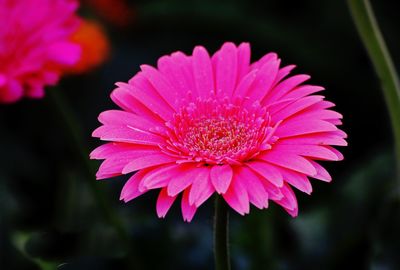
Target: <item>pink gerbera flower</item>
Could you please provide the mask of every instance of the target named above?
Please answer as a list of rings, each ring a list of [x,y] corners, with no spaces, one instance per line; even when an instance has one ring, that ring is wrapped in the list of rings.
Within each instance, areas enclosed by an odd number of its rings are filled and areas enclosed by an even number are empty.
[[[0,35],[0,102],[14,102],[24,96],[38,99],[44,95],[44,85],[54,85],[59,78],[63,66],[75,64],[80,58],[80,46],[68,40],[80,22],[75,14],[78,4],[76,0],[0,0],[0,16],[1,20]]]
[[[184,220],[191,221],[197,208],[215,192],[221,195],[232,208],[242,215],[249,213],[250,203],[260,209],[267,208],[270,199],[280,205],[292,216],[297,216],[298,208],[292,186],[308,194],[313,191],[308,176],[328,182],[332,179],[328,173],[316,160],[338,161],[344,157],[330,145],[344,146],[346,134],[337,128],[343,116],[330,109],[334,104],[313,93],[321,91],[322,87],[302,84],[311,77],[307,75],[288,76],[294,65],[280,67],[280,60],[275,53],[269,53],[251,65],[249,43],[243,43],[237,47],[232,43],[226,43],[211,57],[202,46],[196,46],[191,57],[179,52],[160,58],[156,68],[146,65],[127,83],[117,83],[118,88],[112,92],[111,99],[123,109],[102,112],[98,119],[103,125],[93,132],[93,136],[109,142],[91,152],[91,158],[104,160],[97,173],[98,179],[133,173],[122,190],[121,199],[127,202],[152,189],[160,189],[156,209],[159,217],[164,217],[178,195],[182,192],[181,207]]]

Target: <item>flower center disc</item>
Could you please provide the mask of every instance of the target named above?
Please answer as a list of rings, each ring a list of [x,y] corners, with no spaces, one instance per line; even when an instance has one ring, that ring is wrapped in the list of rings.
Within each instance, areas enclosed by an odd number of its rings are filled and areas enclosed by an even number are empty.
[[[254,105],[249,108],[243,108],[238,104],[233,104],[227,101],[211,100],[204,101],[198,100],[182,108],[179,112],[174,115],[174,119],[166,124],[171,130],[169,143],[171,147],[175,152],[189,161],[203,162],[207,164],[239,164],[243,161],[250,159],[263,150],[269,149],[271,147],[268,143],[274,130],[270,125],[270,118],[265,109],[258,105]]]

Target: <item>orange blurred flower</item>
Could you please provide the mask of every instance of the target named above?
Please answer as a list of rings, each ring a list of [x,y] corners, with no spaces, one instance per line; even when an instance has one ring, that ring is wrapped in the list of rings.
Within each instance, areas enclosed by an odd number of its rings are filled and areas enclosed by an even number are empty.
[[[71,40],[72,41],[80,45],[82,49],[81,57],[78,63],[67,69],[68,72],[73,73],[83,73],[95,68],[105,62],[108,57],[110,53],[110,44],[107,36],[103,28],[100,24],[95,21],[87,20],[82,20],[81,24],[77,31],[72,35]]]

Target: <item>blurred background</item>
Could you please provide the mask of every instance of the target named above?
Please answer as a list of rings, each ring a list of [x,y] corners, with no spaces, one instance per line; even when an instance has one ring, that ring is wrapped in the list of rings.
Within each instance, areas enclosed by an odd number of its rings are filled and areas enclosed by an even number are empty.
[[[145,63],[154,65],[160,56],[179,50],[190,54],[193,46],[201,44],[213,52],[225,41],[251,42],[253,61],[270,51],[278,52],[284,64],[296,64],[295,73],[312,74],[311,83],[327,87],[324,94],[344,116],[344,129],[349,135],[349,146],[342,149],[345,161],[325,164],[334,179],[330,184],[314,180],[312,197],[296,191],[300,206],[299,216],[294,219],[274,203],[266,210],[251,209],[251,214],[243,217],[231,211],[230,235],[233,269],[400,269],[400,203],[394,192],[399,184],[395,178],[393,143],[389,120],[379,83],[353,24],[345,1],[278,1],[232,0],[219,1],[203,0],[146,0],[139,1],[117,0],[89,0],[81,2],[80,15],[101,24],[107,36],[103,54],[108,56],[103,65],[88,72],[65,76],[57,88],[47,88],[46,98],[39,100],[26,99],[15,104],[0,106],[0,269],[106,269],[213,269],[212,233],[213,199],[201,207],[190,224],[182,222],[179,204],[175,202],[166,219],[158,219],[155,212],[156,192],[150,192],[126,204],[119,201],[119,194],[127,176],[96,182],[87,169],[95,170],[99,162],[84,163],[85,153],[78,152],[67,128],[69,124],[58,107],[68,109],[79,122],[75,139],[90,151],[102,143],[90,135],[98,125],[97,116],[103,110],[116,108],[109,97],[116,81],[128,81],[139,69],[139,65]],[[388,1],[371,1],[395,63],[400,69],[400,44],[398,6]],[[94,185],[128,231],[124,243],[112,226],[92,191]]]

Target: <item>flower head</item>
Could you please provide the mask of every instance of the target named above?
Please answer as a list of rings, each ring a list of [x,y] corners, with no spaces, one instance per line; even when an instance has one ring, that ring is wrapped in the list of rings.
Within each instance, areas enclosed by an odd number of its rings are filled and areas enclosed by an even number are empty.
[[[146,65],[127,83],[117,83],[118,88],[112,92],[111,99],[123,110],[112,110],[101,113],[98,119],[103,125],[93,132],[93,136],[109,142],[95,149],[90,156],[95,159],[105,159],[99,169],[96,178],[101,179],[135,172],[126,183],[121,194],[121,199],[127,202],[152,189],[160,189],[156,208],[159,217],[164,217],[178,195],[183,192],[181,203],[184,220],[189,221],[193,218],[196,209],[214,193],[220,194],[231,207],[242,215],[250,212],[250,203],[261,209],[267,207],[270,200],[280,205],[293,217],[299,212],[292,186],[310,195],[312,189],[308,176],[328,182],[332,179],[328,173],[316,160],[342,160],[342,155],[331,145],[344,146],[346,134],[337,128],[342,115],[330,109],[334,104],[324,100],[323,96],[314,94],[324,88],[303,83],[310,78],[306,75],[288,76],[294,65],[280,67],[280,60],[275,53],[270,53],[250,65],[250,45],[244,42],[237,47],[232,43],[226,43],[211,57],[203,47],[196,46],[191,57],[179,52],[160,58],[156,68]]]
[[[80,59],[80,46],[68,40],[79,24],[79,18],[74,14],[79,4],[74,0],[1,0],[0,5],[0,16],[2,24],[0,30],[0,102],[14,102],[25,96],[38,99],[44,95],[44,86],[55,84],[60,77],[61,67],[74,64]]]

